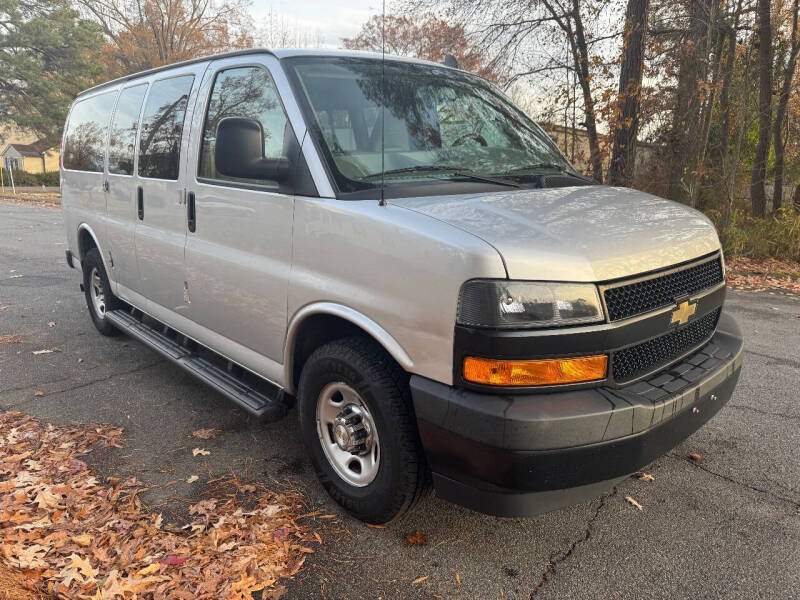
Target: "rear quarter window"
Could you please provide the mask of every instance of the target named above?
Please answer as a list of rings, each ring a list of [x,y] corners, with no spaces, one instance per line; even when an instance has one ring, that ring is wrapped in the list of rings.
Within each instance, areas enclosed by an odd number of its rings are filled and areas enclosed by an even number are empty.
[[[139,149],[138,172],[141,177],[178,180],[180,158],[180,150],[185,116],[194,75],[184,75],[158,81],[152,84],[147,100],[142,120]]]
[[[105,145],[110,117],[113,109],[116,91],[112,91],[77,101],[74,105],[70,114],[64,139],[63,164],[65,169],[95,172],[102,172],[104,167],[105,153]]]

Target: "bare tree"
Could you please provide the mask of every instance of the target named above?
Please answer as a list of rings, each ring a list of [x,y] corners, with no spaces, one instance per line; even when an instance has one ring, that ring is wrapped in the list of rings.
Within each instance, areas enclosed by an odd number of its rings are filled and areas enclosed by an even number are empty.
[[[421,7],[439,9],[448,17],[467,26],[478,48],[491,59],[489,65],[500,64],[511,65],[514,72],[508,84],[527,78],[560,75],[567,69],[575,74],[583,106],[583,122],[587,135],[592,176],[600,182],[603,178],[603,150],[600,143],[597,92],[609,63],[602,52],[604,42],[619,36],[618,4],[598,0],[527,0],[516,2],[505,0],[406,0],[403,4],[408,10],[417,10]]]
[[[793,4],[791,25],[790,44],[787,61],[784,68],[783,80],[778,100],[773,130],[774,168],[774,180],[773,209],[777,210],[782,205],[784,180],[785,143],[783,136],[786,123],[788,107],[796,66],[800,52],[800,31],[798,30],[799,4],[798,0],[794,0]]]
[[[773,81],[771,7],[771,0],[758,0],[758,22],[757,37],[759,45],[759,99],[758,103],[759,117],[759,129],[758,142],[752,168],[750,188],[752,210],[753,216],[762,217],[766,215],[766,195],[764,186],[766,173],[767,156],[769,151],[770,137],[772,86]]]
[[[619,91],[615,121],[613,150],[609,173],[609,182],[613,185],[621,185],[628,186],[632,184],[636,158],[636,146],[639,124],[639,118],[645,49],[645,41],[648,20],[649,0],[629,0],[626,11],[626,28],[623,46],[623,57],[620,73]]]
[[[199,56],[211,54],[234,48],[252,45],[252,41],[242,26],[247,12],[246,0],[75,0],[83,12],[99,23],[107,39],[104,55],[108,66],[112,71],[125,73],[141,70]]]

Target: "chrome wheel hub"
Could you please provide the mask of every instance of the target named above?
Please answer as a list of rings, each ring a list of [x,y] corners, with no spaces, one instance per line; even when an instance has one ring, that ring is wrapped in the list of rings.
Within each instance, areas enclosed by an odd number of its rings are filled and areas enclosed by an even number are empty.
[[[96,313],[101,318],[105,318],[106,304],[104,291],[101,278],[97,268],[93,268],[90,274],[89,283],[91,300]]]
[[[334,382],[324,387],[318,397],[316,415],[319,440],[326,458],[338,475],[349,484],[358,487],[366,486],[373,481],[378,472],[380,461],[380,453],[379,442],[373,419],[364,401],[354,389],[342,382]]]

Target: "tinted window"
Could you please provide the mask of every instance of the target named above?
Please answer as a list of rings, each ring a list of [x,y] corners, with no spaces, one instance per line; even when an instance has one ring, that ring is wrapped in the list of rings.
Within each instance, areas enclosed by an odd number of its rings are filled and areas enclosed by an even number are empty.
[[[142,103],[147,89],[147,83],[125,89],[121,92],[111,126],[109,141],[108,169],[110,173],[132,175],[134,159],[136,136]]]
[[[194,77],[192,74],[159,81],[153,84],[147,99],[145,110],[142,120],[142,129],[140,137],[138,172],[141,176],[146,177],[177,180],[179,171],[180,150],[185,113]]]
[[[97,172],[103,172],[105,153],[105,143],[109,120],[113,109],[116,92],[109,92],[76,102],[70,114],[64,141],[63,167],[69,169]]]
[[[199,173],[200,177],[237,181],[249,181],[223,175],[217,172],[214,163],[214,155],[217,127],[221,119],[228,117],[240,117],[254,119],[261,123],[264,136],[264,155],[268,158],[278,158],[282,156],[287,120],[271,77],[265,69],[256,67],[227,69],[217,74],[209,102],[204,128]]]

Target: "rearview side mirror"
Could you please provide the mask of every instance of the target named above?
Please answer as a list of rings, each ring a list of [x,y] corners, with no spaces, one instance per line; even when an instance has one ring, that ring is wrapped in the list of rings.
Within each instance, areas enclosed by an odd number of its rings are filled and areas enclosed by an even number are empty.
[[[288,158],[265,158],[264,153],[264,134],[260,122],[254,119],[235,117],[227,117],[219,121],[216,134],[215,157],[216,170],[221,174],[230,177],[265,180],[283,182],[288,178],[291,164]]]

